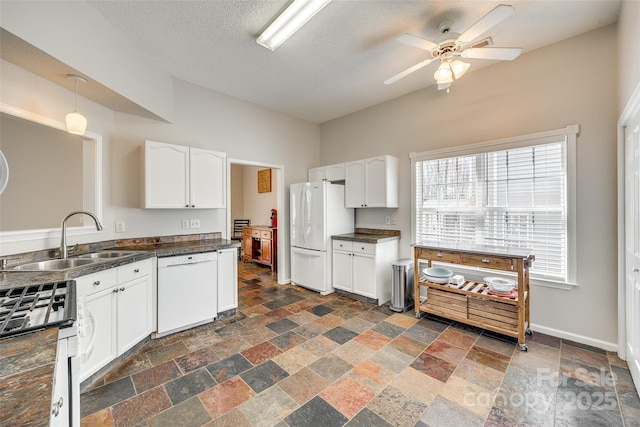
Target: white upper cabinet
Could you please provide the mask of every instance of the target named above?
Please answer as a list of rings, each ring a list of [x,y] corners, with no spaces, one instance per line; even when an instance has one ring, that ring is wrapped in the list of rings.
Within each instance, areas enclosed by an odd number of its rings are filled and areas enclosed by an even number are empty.
[[[316,168],[312,168],[308,170],[308,181],[311,182],[315,182],[322,181],[326,180],[326,168],[324,167],[318,167]]]
[[[378,207],[398,208],[398,158],[386,155],[382,156],[345,163],[345,206],[349,208]]]
[[[226,204],[226,154],[208,150],[150,141],[145,141],[144,150],[144,194],[143,207],[148,208],[224,208]]]
[[[308,170],[308,178],[309,182],[324,181],[341,181],[345,180],[345,166],[344,162],[339,164],[312,168]]]

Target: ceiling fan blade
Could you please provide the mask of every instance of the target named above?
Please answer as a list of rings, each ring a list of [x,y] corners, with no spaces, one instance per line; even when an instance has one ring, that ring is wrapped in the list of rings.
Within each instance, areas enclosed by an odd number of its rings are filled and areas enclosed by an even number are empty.
[[[430,41],[426,40],[414,35],[406,33],[397,38],[396,41],[403,44],[419,48],[425,50],[429,51],[433,49],[438,47],[438,45]]]
[[[519,48],[508,48],[491,47],[487,48],[471,48],[463,50],[461,54],[463,58],[483,59],[504,60],[512,60],[518,57],[523,49]]]
[[[514,13],[515,9],[509,5],[500,4],[460,35],[458,39],[458,43],[463,45],[472,41]]]
[[[420,62],[388,79],[384,81],[384,84],[387,85],[394,83],[399,80],[412,73],[424,67],[434,60],[432,59],[427,59],[427,60]]]

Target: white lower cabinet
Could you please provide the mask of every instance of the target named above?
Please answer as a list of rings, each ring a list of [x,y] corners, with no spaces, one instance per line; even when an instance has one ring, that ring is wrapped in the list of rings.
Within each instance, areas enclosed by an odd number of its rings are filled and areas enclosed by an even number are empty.
[[[238,307],[238,279],[237,270],[238,248],[229,248],[227,249],[218,250],[217,287],[218,296],[217,300],[218,304],[218,313],[228,310],[234,309]]]
[[[148,336],[152,331],[152,307],[151,303],[152,299],[152,279],[150,274],[146,274],[132,280],[118,284],[117,301],[117,354],[120,355]],[[132,268],[128,266],[118,267],[118,273],[120,273],[120,269]]]
[[[378,300],[380,306],[391,299],[391,279],[392,275],[391,264],[397,258],[398,248],[398,241],[394,240],[372,244],[343,240],[333,240],[333,267],[332,271],[333,287],[359,295]]]
[[[152,275],[152,259],[147,259],[112,269],[76,278],[78,305],[83,319],[78,326],[79,332],[81,365],[80,372],[80,381],[84,380],[143,339],[152,332]]]

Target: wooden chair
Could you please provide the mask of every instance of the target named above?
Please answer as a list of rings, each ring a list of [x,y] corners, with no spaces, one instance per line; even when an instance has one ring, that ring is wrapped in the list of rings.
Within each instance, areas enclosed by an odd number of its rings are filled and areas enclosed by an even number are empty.
[[[250,219],[233,219],[233,230],[231,240],[236,240],[241,242],[241,245],[238,251],[239,259],[242,259],[242,251],[243,227],[250,225]]]

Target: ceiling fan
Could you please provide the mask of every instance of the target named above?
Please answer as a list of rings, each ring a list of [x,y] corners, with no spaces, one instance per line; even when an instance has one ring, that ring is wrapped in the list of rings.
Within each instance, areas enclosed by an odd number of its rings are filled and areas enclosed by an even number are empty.
[[[422,68],[436,60],[440,60],[440,64],[434,75],[439,90],[448,89],[452,82],[460,78],[468,69],[470,64],[462,61],[458,58],[475,59],[512,60],[520,55],[522,48],[487,47],[493,43],[489,37],[474,43],[477,38],[514,13],[515,9],[511,5],[500,4],[469,28],[461,34],[449,31],[453,23],[449,20],[443,21],[439,26],[440,36],[432,42],[411,34],[406,33],[396,39],[400,43],[422,49],[431,52],[431,57],[405,70],[386,80],[384,84],[389,85]]]

